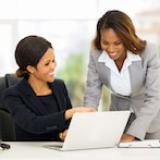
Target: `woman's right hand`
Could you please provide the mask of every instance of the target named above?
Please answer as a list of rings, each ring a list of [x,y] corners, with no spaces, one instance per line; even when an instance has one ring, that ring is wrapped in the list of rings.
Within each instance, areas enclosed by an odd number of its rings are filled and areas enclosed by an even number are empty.
[[[65,119],[67,120],[71,118],[72,118],[73,114],[77,112],[94,112],[97,110],[95,108],[91,107],[74,107],[76,108],[69,109],[65,111]]]

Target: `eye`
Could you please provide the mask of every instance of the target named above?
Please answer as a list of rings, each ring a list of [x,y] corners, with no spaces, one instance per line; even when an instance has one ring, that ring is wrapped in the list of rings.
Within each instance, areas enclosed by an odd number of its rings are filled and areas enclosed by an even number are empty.
[[[103,46],[104,45],[108,45],[108,42],[104,41],[102,41]]]
[[[45,63],[45,66],[48,66],[49,64],[49,62]]]
[[[117,45],[121,45],[123,43],[120,41],[118,41],[113,44]]]
[[[53,60],[52,59],[52,63],[55,63],[57,61]]]

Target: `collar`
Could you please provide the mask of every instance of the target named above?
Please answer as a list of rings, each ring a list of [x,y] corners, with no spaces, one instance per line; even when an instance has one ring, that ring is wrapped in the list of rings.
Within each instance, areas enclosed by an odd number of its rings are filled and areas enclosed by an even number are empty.
[[[98,59],[98,62],[106,63],[107,61],[107,63],[113,61],[109,56],[107,52],[103,50],[101,54]],[[133,53],[131,51],[127,51],[127,58],[125,58],[131,62],[137,61],[141,61],[141,57],[140,56]]]
[[[103,50],[101,54],[98,59],[98,62],[101,63],[105,63],[106,66],[112,69],[112,70],[117,72],[117,68],[115,64],[113,59],[110,58],[107,52]],[[123,70],[127,68],[128,66],[132,64],[132,62],[139,61],[141,61],[141,57],[140,56],[135,54],[130,51],[127,51],[127,56],[124,62],[123,66]]]

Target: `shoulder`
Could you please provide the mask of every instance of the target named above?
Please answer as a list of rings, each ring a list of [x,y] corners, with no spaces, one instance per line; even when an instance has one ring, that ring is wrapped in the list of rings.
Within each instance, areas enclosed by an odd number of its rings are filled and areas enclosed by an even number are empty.
[[[146,45],[145,51],[157,51],[157,46],[153,43],[148,41]]]
[[[58,79],[56,78],[53,82],[49,84],[51,87],[56,88],[54,87],[59,88],[64,88],[65,86],[65,84],[63,80],[62,79]]]
[[[150,42],[148,42],[147,41],[146,46],[143,52],[141,53],[142,57],[145,57],[143,58],[147,57],[151,57],[159,54],[157,53],[158,51],[158,47],[154,44]]]
[[[1,97],[1,102],[5,107],[5,103],[8,103],[10,100],[11,99],[15,97],[19,97],[20,95],[18,88],[18,84],[14,84],[16,85],[10,86],[10,87],[5,89],[3,92],[2,96]]]
[[[67,88],[63,80],[61,79],[56,79],[51,83],[49,84],[50,88],[55,92],[59,93],[59,94],[63,95],[68,92],[67,89]]]
[[[25,95],[32,94],[32,91],[26,79],[24,78],[15,84],[6,89],[5,88],[4,95],[4,96],[8,96],[12,95],[12,96],[16,95],[21,96],[23,93]]]
[[[18,83],[13,85],[9,87],[4,90],[2,98],[3,97],[9,95],[15,95],[19,94],[19,86],[20,86],[22,82],[18,82]]]
[[[92,48],[90,51],[90,56],[95,58],[98,59],[102,52],[102,50],[100,50]]]
[[[54,85],[52,84],[60,85],[64,85],[64,81],[61,79],[57,79],[57,78],[50,84]]]

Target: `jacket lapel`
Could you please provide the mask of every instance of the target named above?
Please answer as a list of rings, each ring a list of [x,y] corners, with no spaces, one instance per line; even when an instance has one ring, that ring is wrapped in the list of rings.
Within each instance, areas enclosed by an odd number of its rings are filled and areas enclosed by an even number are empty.
[[[144,80],[145,72],[143,68],[142,63],[141,61],[136,61],[138,62],[132,62],[132,65],[129,66],[130,79],[131,83],[132,95],[133,96],[135,95],[138,90],[139,92],[138,88],[141,88]]]
[[[142,64],[142,61],[134,61],[136,62],[132,62],[132,63],[129,67],[129,71],[131,84],[132,96],[134,96],[138,90],[137,89],[142,87],[142,85],[144,80],[145,72],[144,68]],[[110,73],[110,69],[104,64],[106,63],[99,63],[98,66],[99,68],[99,72],[102,83],[106,84],[110,89],[112,88],[111,85],[110,78],[111,74]]]
[[[98,67],[100,78],[102,82],[103,83],[109,87],[110,88],[111,88],[110,81],[111,77],[111,73],[109,68],[104,64],[106,63],[98,63]]]
[[[63,98],[60,92],[60,88],[57,83],[56,85],[54,81],[53,83],[50,83],[49,85],[53,93],[55,94],[57,101],[59,109],[62,110],[65,108],[63,107],[62,106],[62,98]]]
[[[47,111],[40,101],[39,101],[38,97],[37,97],[32,89],[28,83],[26,79],[23,79],[20,84],[19,87],[21,94],[22,97],[25,102],[26,103],[28,108],[30,108],[30,109],[35,111],[35,113],[38,113],[42,115],[47,113]]]

